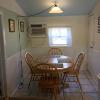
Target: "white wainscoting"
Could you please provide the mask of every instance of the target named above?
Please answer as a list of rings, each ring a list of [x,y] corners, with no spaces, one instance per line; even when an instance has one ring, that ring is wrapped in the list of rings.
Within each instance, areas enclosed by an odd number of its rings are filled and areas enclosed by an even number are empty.
[[[91,59],[92,59],[92,64],[91,62],[90,66],[87,67],[91,70],[92,68],[92,72],[90,72],[96,76],[100,73],[100,51],[94,50],[93,53],[93,55]]]
[[[18,85],[20,78],[20,72],[21,74],[20,68],[21,70],[20,65],[20,53],[19,52],[17,53],[16,54],[12,56],[7,59],[6,68],[7,82],[7,92],[9,96],[13,95],[15,91],[18,86]],[[22,63],[23,68],[22,66],[23,70],[23,72],[27,73],[26,72],[28,73],[29,71],[28,67],[25,66],[27,66],[24,60],[25,49],[24,51],[23,49],[22,53],[23,65]]]

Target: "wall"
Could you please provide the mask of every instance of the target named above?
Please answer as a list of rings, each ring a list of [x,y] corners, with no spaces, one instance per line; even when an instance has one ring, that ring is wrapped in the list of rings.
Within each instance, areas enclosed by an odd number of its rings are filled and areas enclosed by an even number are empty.
[[[93,75],[98,76],[96,75],[100,73],[100,33],[98,33],[98,18],[100,15],[100,1],[96,6],[94,10],[92,12],[92,16],[94,17],[92,21],[93,23],[93,25],[91,24],[89,24],[93,26],[92,28],[92,30],[90,30],[90,37],[89,38],[93,41],[92,45],[93,43],[93,49],[92,47],[91,49],[89,44],[88,55],[89,53],[88,58],[89,58],[88,61],[89,62],[88,65],[89,65],[88,68],[91,72]],[[91,35],[93,35],[93,38],[91,38]],[[89,18],[90,20],[90,17]]]
[[[19,61],[20,63],[19,48],[19,38],[18,25],[18,21],[17,14],[2,8],[0,8],[1,12],[2,11],[4,15],[5,35],[6,43],[6,56],[7,58],[6,63],[6,67],[7,83],[8,95],[11,95],[15,89],[18,84],[18,81],[20,77],[20,66]],[[67,26],[71,26],[72,28],[72,32],[73,42],[72,47],[69,48],[65,47],[60,47],[64,53],[64,55],[66,55],[70,56],[75,57],[77,53],[81,52],[79,51],[83,51],[87,52],[87,42],[88,36],[87,38],[88,30],[88,17],[86,16],[69,16],[65,17],[40,17],[30,18],[28,19],[29,23],[45,23],[49,26],[56,26],[54,25],[60,26],[58,25]],[[28,39],[27,36],[26,29],[27,25],[26,19],[22,19],[22,18],[19,20],[23,20],[25,23],[25,32],[21,32],[21,44],[23,51],[22,50],[22,55],[23,55],[27,46],[30,46],[30,48],[26,50],[32,52],[32,54],[37,56],[38,55],[46,55],[47,52],[49,48],[48,43],[48,38],[32,38]],[[16,28],[15,32],[9,32],[8,25],[8,19],[10,18],[15,20],[15,28]],[[22,56],[23,60],[23,64],[24,74],[27,74],[28,72],[28,67],[26,67],[26,64],[24,60],[24,56]],[[29,43],[31,44],[28,44]]]
[[[31,17],[27,20],[29,20],[29,24],[33,23],[37,24],[36,23],[42,24],[40,23],[47,24],[48,28],[50,26],[68,26],[72,27],[72,47],[60,47],[62,50],[64,55],[67,55],[72,57],[76,57],[76,56],[79,52],[83,51],[87,52],[87,48],[88,32],[88,16],[64,16],[64,17],[62,16],[60,17]],[[47,52],[49,48],[48,41],[48,37],[44,38],[38,37],[40,38],[30,38],[30,43],[32,44],[30,44],[32,48],[31,51],[33,54],[34,55],[46,55]]]
[[[19,43],[19,38],[18,23],[18,18],[17,14],[3,8],[0,8],[0,12],[4,13],[3,14],[4,21],[2,22],[4,22],[5,36],[5,47],[6,53],[5,51],[6,55],[6,71],[7,85],[7,89],[8,95],[11,95],[13,91],[14,91],[18,84],[20,72],[20,64],[19,66],[20,62],[19,64],[20,60],[19,62],[20,58],[19,53],[20,48]],[[26,30],[26,26],[27,24],[26,19],[20,18],[19,20],[24,22],[24,32],[22,32],[20,33],[21,43],[22,50],[26,49],[27,47],[27,42],[28,40]],[[15,32],[9,32],[9,26],[8,19],[12,19],[15,20]]]
[[[2,39],[1,38],[2,34],[1,36],[2,30],[2,25],[1,16],[1,12],[0,15],[0,96],[2,96],[2,82],[3,84],[2,79],[2,70],[1,72],[2,66],[2,61],[1,63],[2,59],[1,56],[2,58],[2,52],[1,54],[2,47],[1,49],[2,45]]]
[[[92,65],[92,69],[93,69],[91,73],[96,76],[97,79],[98,77],[98,97],[100,100],[100,33],[98,33],[98,17],[100,17],[100,1],[99,1],[92,13],[94,14],[94,23],[95,21],[94,30],[94,39],[93,37],[94,41],[94,45],[91,55],[92,53],[92,55],[91,59],[88,60],[92,62],[90,63],[89,64],[88,68],[91,69],[91,65]]]
[[[7,9],[16,13],[20,15],[25,15],[25,13],[21,8],[16,1],[17,0],[0,0],[0,7],[3,7]]]

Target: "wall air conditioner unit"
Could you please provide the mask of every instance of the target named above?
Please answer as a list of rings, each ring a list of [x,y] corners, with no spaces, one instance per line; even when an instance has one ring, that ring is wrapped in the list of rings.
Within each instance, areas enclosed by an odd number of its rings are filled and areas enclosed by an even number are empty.
[[[46,37],[47,35],[47,25],[45,24],[30,24],[29,30],[30,30],[29,32],[29,36],[32,37]]]

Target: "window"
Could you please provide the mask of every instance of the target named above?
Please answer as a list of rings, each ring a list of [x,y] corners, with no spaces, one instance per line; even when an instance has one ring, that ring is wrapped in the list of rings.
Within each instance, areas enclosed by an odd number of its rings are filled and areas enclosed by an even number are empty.
[[[48,29],[49,43],[50,46],[71,46],[72,44],[72,40],[71,27],[49,27]]]

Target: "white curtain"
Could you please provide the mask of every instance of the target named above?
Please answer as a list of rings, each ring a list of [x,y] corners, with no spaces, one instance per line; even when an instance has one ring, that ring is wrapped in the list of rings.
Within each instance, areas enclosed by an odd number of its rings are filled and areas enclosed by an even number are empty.
[[[71,27],[49,27],[48,30],[49,41],[49,45],[54,46],[52,45],[57,46],[57,45],[60,46],[65,46],[63,45],[68,46],[72,46],[72,40]]]

